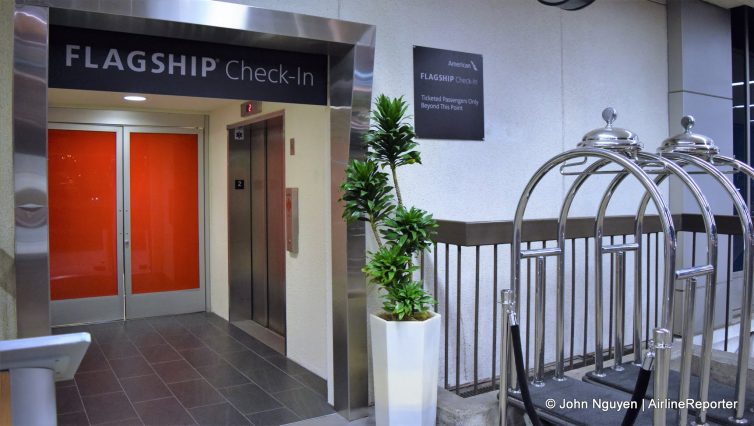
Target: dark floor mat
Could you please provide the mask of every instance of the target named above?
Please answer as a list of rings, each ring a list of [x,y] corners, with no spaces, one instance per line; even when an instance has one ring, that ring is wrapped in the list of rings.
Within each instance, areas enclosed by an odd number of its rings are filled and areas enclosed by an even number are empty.
[[[639,368],[632,364],[624,364],[625,369],[621,372],[608,368],[604,369],[605,377],[597,377],[591,372],[584,376],[584,381],[602,385],[627,392],[632,392],[635,383]],[[708,401],[735,401],[735,392],[733,387],[711,381],[709,388],[709,394]],[[726,425],[734,424],[727,419],[735,413],[733,409],[713,408],[708,411],[708,421]],[[680,383],[680,372],[670,370],[668,394],[672,400],[677,400]],[[691,375],[689,395],[692,399],[697,400],[699,383],[699,377]],[[754,421],[754,414],[751,410],[754,405],[753,401],[748,399],[744,416],[750,423]],[[653,380],[651,380],[647,391],[646,399],[652,399],[654,395],[653,388]],[[696,409],[690,408],[689,413],[696,413]]]
[[[626,412],[625,408],[620,409],[607,406],[605,404],[630,402],[631,395],[620,390],[568,378],[564,381],[558,381],[548,378],[544,387],[529,386],[530,393],[534,404],[543,420],[557,424],[592,425],[620,425]],[[640,412],[635,425],[651,425],[653,410],[647,408]],[[511,404],[523,409],[523,404],[520,399],[520,394],[510,394]],[[555,408],[547,407],[547,400],[555,400]],[[562,407],[564,402],[573,402],[570,406]]]

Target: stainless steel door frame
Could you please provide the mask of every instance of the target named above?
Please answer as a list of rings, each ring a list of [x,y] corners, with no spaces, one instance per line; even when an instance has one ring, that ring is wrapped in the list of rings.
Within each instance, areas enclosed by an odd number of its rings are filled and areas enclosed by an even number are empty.
[[[116,180],[114,184],[116,188],[116,211],[117,235],[116,249],[117,257],[117,270],[118,296],[95,297],[54,301],[50,301],[50,321],[53,326],[81,323],[102,322],[123,319],[125,314],[124,281],[123,232],[123,189],[122,185],[123,145],[123,128],[116,126],[91,125],[60,123],[48,123],[48,129],[73,130],[116,133]]]
[[[361,139],[369,124],[376,32],[376,26],[215,1],[171,0],[125,0],[117,2],[93,2],[89,0],[15,0],[13,57],[14,89],[13,102],[15,199],[16,217],[16,281],[24,284],[17,287],[18,322],[19,336],[49,334],[49,286],[47,268],[48,257],[46,232],[47,206],[47,190],[45,186],[26,188],[19,186],[20,176],[31,175],[46,179],[45,161],[24,161],[28,156],[46,161],[48,30],[51,14],[56,24],[107,29],[121,32],[200,40],[223,43],[232,35],[242,45],[329,54],[329,97],[331,132],[330,169],[331,183],[332,287],[332,336],[332,390],[330,394],[337,410],[350,421],[368,414],[366,318],[366,284],[360,271],[365,261],[365,237],[363,223],[347,227],[340,217],[337,201],[345,164],[349,159],[363,157]],[[239,19],[220,19],[231,15]]]
[[[202,129],[186,128],[124,126],[123,158],[124,170],[123,176],[124,200],[124,214],[125,306],[126,318],[130,319],[154,316],[206,311],[205,255],[204,251],[205,245],[204,232],[205,228],[204,205],[205,201],[204,180],[204,141]],[[130,165],[130,142],[132,133],[192,134],[197,136],[197,172],[198,177],[197,186],[198,235],[199,265],[199,289],[180,290],[156,293],[132,294],[132,267],[131,248],[128,242],[131,234]]]

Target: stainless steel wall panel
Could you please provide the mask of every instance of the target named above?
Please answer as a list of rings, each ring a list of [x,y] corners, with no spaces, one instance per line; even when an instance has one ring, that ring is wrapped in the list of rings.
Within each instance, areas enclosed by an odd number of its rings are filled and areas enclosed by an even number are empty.
[[[267,217],[268,295],[268,327],[282,336],[286,336],[286,252],[285,229],[285,148],[283,117],[278,117],[267,121],[266,149],[267,177]]]
[[[48,205],[47,174],[47,118],[48,12],[48,8],[18,5],[14,11],[13,117],[14,153],[13,157],[15,204],[15,258],[18,337],[46,335],[50,333],[49,288]]]
[[[230,321],[247,320],[251,319],[251,225],[250,133],[245,131],[242,140],[236,140],[235,132],[232,128],[228,133],[228,218],[229,306]],[[244,189],[234,189],[236,179],[243,180]]]
[[[252,319],[263,326],[268,327],[268,296],[267,287],[268,283],[267,234],[267,213],[266,194],[267,190],[266,181],[266,126],[265,122],[254,124],[247,128],[250,134],[251,166],[250,184],[251,194],[251,253],[252,275]]]
[[[359,43],[374,43],[373,39],[363,40],[364,30],[373,27],[363,24],[327,18],[264,9],[219,1],[175,0],[127,0],[113,1],[91,0],[18,0],[23,3],[42,4],[53,8],[53,23],[115,31],[219,42],[229,44],[248,44],[252,42],[260,47],[293,49],[301,51],[314,51],[306,48],[321,50],[332,43],[355,45]],[[244,33],[232,32],[222,33],[216,29],[240,30]],[[174,22],[191,25],[170,25]]]
[[[366,262],[365,225],[360,221],[347,226],[341,218],[342,206],[339,201],[340,195],[339,187],[345,176],[345,166],[350,159],[364,157],[362,138],[369,126],[369,117],[373,71],[374,44],[355,45],[352,50],[343,56],[331,55],[330,60],[331,144],[331,190],[333,335],[334,385],[335,409],[348,419],[354,419],[365,416],[368,403],[368,366],[367,343],[366,282],[361,270]],[[364,33],[364,39],[374,39],[374,28]]]

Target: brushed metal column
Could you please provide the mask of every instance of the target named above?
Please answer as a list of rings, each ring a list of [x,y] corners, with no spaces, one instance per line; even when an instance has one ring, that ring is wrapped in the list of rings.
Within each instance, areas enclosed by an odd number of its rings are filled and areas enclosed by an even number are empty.
[[[374,40],[376,29],[372,27],[364,33],[361,41],[343,54],[330,54],[330,96],[331,172],[332,286],[334,392],[335,409],[349,420],[366,416],[368,403],[367,317],[366,306],[366,281],[361,269],[365,263],[366,254],[364,221],[357,221],[347,226],[341,217],[342,209],[339,187],[344,178],[346,164],[351,159],[364,157],[362,138],[369,126],[369,115],[373,74]]]
[[[276,117],[266,121],[266,130],[267,212],[267,296],[268,328],[282,336],[286,336],[286,300],[285,296],[286,278],[285,204],[285,148],[283,122],[283,117]]]
[[[251,212],[250,145],[250,133],[246,127],[242,140],[236,140],[234,129],[228,130],[228,243],[230,320],[234,321],[251,319]],[[235,188],[236,180],[243,180],[243,189]]]
[[[15,203],[15,257],[18,337],[46,335],[50,334],[49,291],[48,200],[47,181],[47,85],[49,8],[17,5],[14,14],[13,113],[13,127],[14,151],[13,156]]]

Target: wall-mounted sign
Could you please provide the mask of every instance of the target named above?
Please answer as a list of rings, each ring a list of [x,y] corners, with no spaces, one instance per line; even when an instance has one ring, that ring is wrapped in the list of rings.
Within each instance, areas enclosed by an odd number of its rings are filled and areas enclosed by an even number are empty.
[[[262,112],[262,103],[258,101],[249,101],[241,104],[241,117],[244,117],[253,115],[258,114]]]
[[[236,99],[245,99],[325,105],[327,101],[327,55],[289,52],[168,38],[57,26],[51,26],[49,48],[49,86],[59,88],[128,92]]]
[[[236,141],[243,141],[244,139],[244,128],[242,127],[237,127],[239,128],[234,129],[234,137]]]
[[[484,140],[483,60],[481,55],[425,47],[415,46],[413,50],[414,70],[414,107],[415,127],[417,138],[435,139]]]

